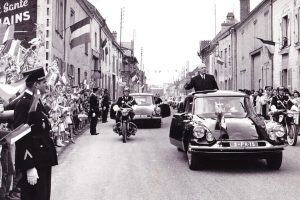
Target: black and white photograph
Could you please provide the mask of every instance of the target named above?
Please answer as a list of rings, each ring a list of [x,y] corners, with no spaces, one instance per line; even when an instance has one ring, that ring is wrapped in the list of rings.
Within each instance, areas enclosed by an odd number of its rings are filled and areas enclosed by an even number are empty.
[[[95,0],[0,0],[0,200],[268,200],[300,200],[300,145],[298,141],[300,133],[300,0]]]

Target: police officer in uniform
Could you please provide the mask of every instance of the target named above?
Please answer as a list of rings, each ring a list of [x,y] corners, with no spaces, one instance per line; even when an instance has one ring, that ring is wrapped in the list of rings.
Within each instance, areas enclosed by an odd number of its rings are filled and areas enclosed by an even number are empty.
[[[129,95],[130,91],[131,90],[127,87],[125,87],[123,91],[124,96],[119,97],[116,103],[120,108],[123,108],[130,107],[137,104],[135,100],[132,96]],[[119,112],[117,113],[116,122],[120,122],[121,113]],[[134,115],[135,114],[131,111],[129,114],[130,118],[133,119]]]
[[[26,80],[26,85],[27,89],[21,99],[17,102],[14,113],[14,126],[15,128],[24,123],[28,123],[31,127],[31,132],[16,142],[16,169],[19,169],[22,173],[22,179],[19,184],[21,188],[21,200],[50,200],[51,184],[51,167],[58,164],[57,157],[57,153],[53,142],[50,136],[51,125],[50,125],[46,111],[39,97],[47,92],[47,89],[45,75],[43,68],[38,68],[24,73],[23,76],[28,76]]]
[[[93,135],[97,135],[100,134],[96,132],[96,128],[98,120],[99,115],[100,117],[99,105],[99,101],[97,95],[98,88],[94,87],[96,88],[93,88],[93,91],[90,97],[90,107],[89,114],[91,118],[90,129],[90,134]]]

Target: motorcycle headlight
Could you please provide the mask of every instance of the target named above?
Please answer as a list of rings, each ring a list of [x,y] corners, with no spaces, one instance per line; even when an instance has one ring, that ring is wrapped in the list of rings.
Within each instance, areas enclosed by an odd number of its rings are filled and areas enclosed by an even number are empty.
[[[129,111],[125,108],[124,108],[121,113],[122,113],[123,116],[127,116]]]
[[[200,139],[204,137],[206,132],[206,129],[204,127],[200,126],[196,126],[195,128],[194,126],[193,133],[193,134],[195,138]]]
[[[155,114],[160,115],[161,113],[161,109],[158,107],[156,107],[155,110]]]
[[[274,141],[277,139],[277,138],[276,134],[272,131],[268,133],[270,139]]]
[[[273,127],[273,131],[277,137],[283,137],[285,135],[285,131],[283,126],[279,125],[277,125]]]

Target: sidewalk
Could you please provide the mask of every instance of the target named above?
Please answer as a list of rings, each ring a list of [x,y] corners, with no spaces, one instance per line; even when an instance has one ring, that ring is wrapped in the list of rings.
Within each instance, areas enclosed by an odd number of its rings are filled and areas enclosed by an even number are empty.
[[[86,127],[84,127],[80,130],[79,130],[77,135],[74,134],[73,139],[75,142],[75,144],[71,143],[73,142],[65,143],[64,142],[65,146],[63,147],[57,147],[56,145],[57,155],[60,156],[66,148],[70,145],[76,145],[76,139],[82,135],[84,133],[90,128],[90,124],[89,123],[84,126]]]

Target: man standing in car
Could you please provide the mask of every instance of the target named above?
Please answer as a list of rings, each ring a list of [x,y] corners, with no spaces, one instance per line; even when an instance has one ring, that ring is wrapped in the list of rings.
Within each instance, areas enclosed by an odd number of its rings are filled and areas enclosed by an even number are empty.
[[[184,87],[187,90],[189,90],[193,88],[195,89],[195,91],[214,90],[218,90],[218,86],[215,79],[213,75],[207,74],[207,69],[205,65],[203,64],[199,66],[198,65],[199,74],[196,76],[191,78],[190,82],[186,83]]]

